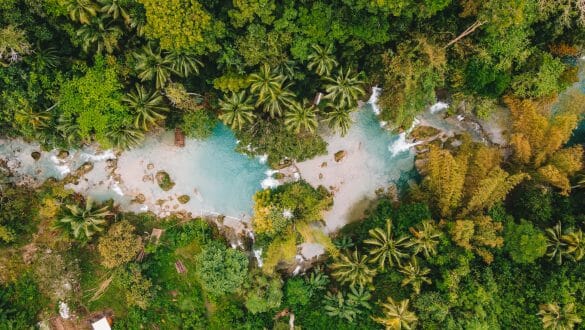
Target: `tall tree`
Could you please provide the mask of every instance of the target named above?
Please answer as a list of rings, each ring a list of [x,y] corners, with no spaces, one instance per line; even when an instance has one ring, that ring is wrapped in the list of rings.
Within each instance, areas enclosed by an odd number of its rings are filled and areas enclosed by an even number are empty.
[[[134,115],[134,126],[143,130],[146,131],[153,126],[157,126],[157,122],[165,119],[166,117],[164,113],[169,111],[168,109],[164,104],[162,96],[158,91],[149,92],[141,85],[137,84],[134,90],[127,94],[122,99]]]
[[[325,89],[327,93],[326,97],[332,101],[337,106],[341,108],[346,107],[352,107],[356,104],[358,99],[365,94],[363,87],[363,83],[357,74],[354,75],[349,67],[345,71],[345,73],[343,68],[340,69],[335,77],[325,77]]]
[[[394,301],[391,297],[388,297],[386,303],[381,303],[380,306],[382,307],[384,315],[371,318],[376,322],[382,324],[386,329],[393,330],[402,330],[400,329],[408,330],[416,328],[416,326],[418,319],[416,315],[408,309],[409,299],[403,300],[399,302]]]
[[[406,265],[400,267],[399,271],[405,276],[401,283],[402,286],[411,285],[413,288],[415,294],[419,294],[423,283],[431,284],[432,283],[431,279],[427,276],[430,272],[430,268],[421,268],[418,263],[418,260],[415,255]]]
[[[219,117],[225,124],[230,126],[232,129],[241,130],[246,124],[251,124],[256,116],[253,112],[255,107],[251,104],[252,102],[251,97],[246,95],[245,91],[242,91],[238,93],[232,92],[230,96],[219,101],[220,108],[222,112]]]
[[[356,285],[365,286],[372,283],[373,278],[376,274],[376,270],[369,267],[368,262],[368,256],[358,254],[357,250],[354,250],[353,253],[341,254],[337,260],[331,265],[332,273],[333,277],[342,283],[347,283],[351,285]]]
[[[331,72],[338,64],[336,60],[333,56],[333,45],[331,44],[325,47],[315,44],[311,46],[312,50],[308,57],[308,62],[307,67],[309,70],[313,70],[320,76],[329,76]]]
[[[392,268],[395,264],[400,266],[402,259],[407,258],[408,254],[404,251],[407,246],[408,237],[401,237],[397,239],[394,238],[392,232],[392,222],[389,218],[386,222],[386,227],[384,231],[382,228],[376,228],[369,230],[369,239],[364,240],[364,243],[370,245],[371,247],[368,252],[372,258],[370,261],[374,263],[378,263],[378,268],[384,270],[386,265]]]
[[[73,238],[83,241],[91,239],[97,232],[103,231],[106,221],[105,219],[110,213],[107,205],[99,206],[93,203],[91,199],[87,198],[82,206],[76,204],[66,205],[65,208],[64,215],[57,220],[57,226],[68,230]]]
[[[67,9],[71,20],[78,22],[82,24],[89,24],[91,18],[97,15],[98,9],[97,5],[91,0],[67,0]]]
[[[289,108],[285,114],[285,125],[289,130],[294,132],[298,134],[302,132],[308,132],[313,133],[317,129],[318,123],[317,118],[316,111],[315,107],[311,106],[304,106],[298,102],[294,102]]]
[[[171,76],[171,74],[175,72],[173,68],[176,64],[170,58],[162,56],[160,49],[154,50],[152,49],[152,45],[149,43],[140,50],[142,51],[133,53],[135,60],[136,60],[135,67],[138,77],[142,82],[155,80],[155,85],[157,89],[163,89]]]
[[[567,303],[562,307],[555,303],[549,303],[540,305],[538,315],[541,316],[544,329],[563,330],[573,329],[578,324],[582,322],[576,311],[575,303]]]

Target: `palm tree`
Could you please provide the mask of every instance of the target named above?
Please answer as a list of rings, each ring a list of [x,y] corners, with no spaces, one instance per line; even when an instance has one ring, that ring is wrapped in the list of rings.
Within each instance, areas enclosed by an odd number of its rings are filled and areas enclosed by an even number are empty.
[[[269,94],[265,94],[263,98],[258,99],[257,105],[262,103],[264,112],[269,113],[272,119],[277,116],[281,116],[284,111],[284,109],[290,106],[294,103],[294,94],[285,87],[280,87],[277,89],[272,91],[271,90]]]
[[[550,257],[550,260],[554,260],[558,265],[562,264],[562,260],[567,251],[567,245],[562,238],[563,237],[561,225],[559,221],[553,228],[549,228],[545,231],[547,238],[547,256]]]
[[[368,267],[368,257],[364,255],[359,255],[356,249],[353,253],[341,254],[337,260],[330,266],[333,271],[332,274],[336,279],[342,283],[348,283],[351,285],[359,285],[364,286],[372,282],[373,278],[376,274],[376,270]]]
[[[351,237],[344,235],[334,240],[333,243],[339,250],[346,250],[355,246],[354,242],[352,241]]]
[[[103,231],[106,221],[105,219],[110,213],[107,205],[99,207],[93,203],[91,199],[87,198],[85,201],[85,205],[81,207],[75,204],[71,205],[66,205],[65,215],[58,220],[58,226],[66,228],[75,239],[84,241],[85,240],[89,240],[95,233]]]
[[[576,261],[580,261],[585,255],[585,241],[583,237],[583,233],[581,230],[577,230],[577,231],[561,236],[562,241],[567,245],[566,253],[570,255],[572,259]]]
[[[339,291],[335,294],[331,293],[332,292],[327,292],[324,303],[324,308],[327,314],[327,315],[344,319],[352,324],[354,322],[355,318],[360,312],[356,305],[355,306],[352,302],[345,298],[341,291]]]
[[[51,114],[47,111],[36,112],[32,110],[32,107],[24,105],[26,106],[19,107],[15,112],[15,120],[31,128],[35,131],[48,127],[49,122],[51,119]]]
[[[58,120],[57,130],[61,133],[61,135],[69,145],[78,144],[82,140],[82,136],[80,127],[75,118],[72,116],[61,115]]]
[[[120,127],[109,131],[106,134],[112,145],[117,148],[122,150],[129,149],[138,145],[144,140],[144,133],[140,129],[133,127]]]
[[[168,112],[169,109],[164,105],[162,96],[158,91],[148,92],[143,86],[136,84],[135,90],[125,95],[122,100],[135,115],[134,125],[136,128],[140,128],[146,131],[150,125],[156,126],[158,121],[166,118],[165,112]]]
[[[296,102],[290,106],[288,110],[285,114],[285,121],[284,121],[286,128],[298,134],[302,131],[313,132],[315,131],[318,125],[316,113],[314,106],[304,107],[300,103]]]
[[[380,317],[373,317],[372,319],[376,322],[384,325],[387,330],[398,330],[402,329],[409,330],[415,328],[418,319],[415,314],[408,309],[409,299],[403,300],[399,303],[395,302],[391,297],[387,297],[387,303],[382,303],[381,306],[384,311],[384,315]]]
[[[413,236],[409,241],[408,246],[414,246],[414,253],[417,254],[422,251],[426,258],[430,258],[430,256],[436,254],[436,248],[439,243],[439,240],[442,235],[441,231],[436,228],[436,226],[432,220],[427,220],[422,223],[422,228],[409,228]]]
[[[96,53],[102,54],[104,50],[110,55],[118,46],[118,40],[123,34],[122,30],[117,26],[112,24],[112,21],[108,22],[107,23],[103,17],[99,17],[94,19],[91,24],[82,26],[76,33],[77,37],[79,37],[81,41],[81,45],[84,52],[88,53],[91,49],[95,49]]]
[[[98,0],[101,6],[100,11],[101,12],[115,19],[122,17],[124,21],[127,25],[131,23],[131,18],[127,10],[121,5],[119,0]]]
[[[344,72],[343,68],[341,68],[336,77],[326,77],[325,80],[329,83],[324,86],[327,93],[326,97],[336,104],[339,108],[348,107],[352,107],[356,104],[359,97],[364,95],[365,92],[362,86],[363,82],[359,79],[358,75],[352,75],[351,71],[349,68]]]
[[[379,228],[369,230],[369,239],[364,240],[364,243],[373,246],[369,251],[370,256],[372,257],[371,262],[378,263],[378,268],[384,270],[387,263],[391,268],[394,264],[401,265],[401,259],[408,257],[408,254],[403,251],[407,246],[407,237],[402,237],[398,239],[394,239],[392,233],[392,222],[389,218],[386,222],[386,230]]]
[[[325,274],[322,271],[320,267],[317,267],[310,275],[309,277],[305,278],[305,281],[310,288],[312,292],[323,290],[325,289],[329,282],[329,277]]]
[[[69,12],[69,16],[72,21],[78,22],[82,24],[88,24],[91,18],[92,17],[96,16],[98,8],[91,0],[69,0],[67,6],[67,11]]]
[[[272,73],[270,66],[266,63],[265,63],[260,69],[259,73],[255,73],[250,75],[249,79],[250,85],[250,91],[257,94],[258,101],[257,105],[261,104],[260,100],[264,100],[270,95],[274,93],[279,89],[282,89],[283,82],[284,84],[285,76]]]
[[[247,124],[252,123],[256,116],[253,112],[255,107],[250,103],[252,102],[250,97],[245,95],[245,91],[241,91],[240,93],[232,93],[229,98],[225,98],[219,101],[220,108],[222,113],[219,117],[225,124],[230,126],[233,129],[240,130]]]
[[[350,303],[360,308],[363,308],[368,310],[372,308],[369,302],[372,297],[371,293],[362,286],[350,286],[350,291],[347,296]]]
[[[286,59],[281,62],[277,65],[275,70],[278,74],[283,76],[287,79],[289,80],[293,80],[295,76],[295,74],[298,68],[297,69],[297,64],[294,60]]]
[[[170,61],[172,70],[178,74],[182,77],[187,78],[191,73],[199,74],[199,68],[203,66],[203,63],[197,59],[195,53],[190,51],[186,51],[172,50],[165,57],[165,59]]]
[[[33,51],[34,55],[32,58],[32,64],[40,69],[47,68],[51,69],[56,67],[59,63],[59,58],[58,53],[55,47],[41,47],[40,44],[37,44],[36,50]]]
[[[142,82],[155,80],[155,85],[157,89],[162,89],[170,78],[172,73],[175,72],[173,68],[173,62],[167,57],[163,58],[159,49],[155,52],[150,43],[143,47],[141,52],[133,53],[136,60],[135,69],[138,73],[138,77]]]
[[[307,67],[310,71],[314,69],[317,74],[321,76],[325,75],[328,76],[333,68],[337,66],[338,62],[334,59],[332,55],[333,49],[333,45],[331,44],[326,47],[322,47],[319,45],[312,45],[313,51],[309,54],[308,58],[309,62]]]
[[[430,278],[426,276],[430,273],[430,268],[421,268],[418,264],[418,259],[413,256],[409,263],[402,267],[400,267],[400,272],[405,276],[400,285],[405,286],[411,284],[415,293],[419,295],[421,287],[423,283],[431,284],[432,282]]]
[[[576,313],[574,303],[569,303],[565,305],[561,308],[558,304],[554,303],[540,305],[538,315],[540,315],[542,319],[544,329],[563,330],[573,329],[575,325],[581,323],[582,321]]]
[[[347,108],[335,107],[331,107],[332,109],[326,112],[324,120],[328,125],[332,129],[340,132],[341,136],[345,136],[348,132],[352,123],[351,114],[351,110]]]

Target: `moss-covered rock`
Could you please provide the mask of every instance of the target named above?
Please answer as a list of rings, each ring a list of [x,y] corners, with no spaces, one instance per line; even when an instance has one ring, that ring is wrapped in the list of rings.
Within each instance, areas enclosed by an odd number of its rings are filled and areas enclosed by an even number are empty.
[[[182,204],[185,204],[189,202],[190,200],[190,196],[186,195],[182,195],[178,197],[178,201]]]
[[[156,179],[159,186],[163,191],[168,191],[174,187],[175,183],[171,180],[170,176],[167,172],[163,171],[158,171],[156,174]]]

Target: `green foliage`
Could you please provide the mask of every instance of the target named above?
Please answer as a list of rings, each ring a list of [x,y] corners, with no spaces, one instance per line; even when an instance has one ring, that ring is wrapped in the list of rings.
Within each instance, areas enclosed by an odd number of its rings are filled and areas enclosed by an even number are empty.
[[[515,262],[523,264],[531,263],[542,256],[546,253],[547,245],[546,238],[543,233],[529,222],[523,220],[518,224],[511,222],[506,225],[504,238],[505,248]]]
[[[283,296],[283,294],[281,289],[282,283],[279,277],[269,278],[259,271],[249,275],[248,279],[243,287],[245,299],[245,307],[253,314],[262,313],[279,307]]]
[[[535,60],[540,65],[534,70],[537,72],[528,72],[515,76],[512,82],[512,88],[516,96],[526,98],[532,98],[545,97],[555,95],[561,91],[562,85],[560,80],[562,75],[565,70],[565,66],[560,59],[554,58],[549,53],[544,53]]]
[[[205,10],[199,1],[195,0],[173,0],[162,2],[150,0],[139,0],[146,10],[146,19],[145,34],[150,38],[160,40],[161,47],[165,49],[184,49],[195,46],[199,52],[203,52],[205,49],[216,50],[218,46],[213,42],[214,35],[220,35],[223,28],[222,24],[214,21],[213,17]]]
[[[4,186],[0,185],[0,239],[6,243],[10,243],[22,235],[30,234],[35,228],[38,209],[38,198],[34,191],[29,188],[9,185]]]
[[[252,153],[245,148],[248,144],[252,150],[254,150],[253,154],[268,154],[268,163],[272,166],[277,167],[280,163],[286,159],[293,159],[297,161],[303,161],[325,153],[327,145],[321,136],[317,134],[308,134],[298,135],[286,129],[279,123],[260,120],[256,124],[241,131],[236,132],[237,137],[240,141],[237,151],[248,153]]]
[[[311,287],[301,278],[293,278],[286,281],[285,289],[286,303],[291,306],[303,306],[308,304],[310,300],[312,294]]]
[[[110,214],[108,205],[104,205],[100,206],[93,203],[91,199],[87,198],[84,204],[80,206],[76,204],[65,205],[62,216],[57,221],[56,226],[61,228],[74,239],[84,242],[91,239],[96,233],[103,231],[106,223],[106,217]]]
[[[138,235],[134,234],[135,227],[130,224],[126,221],[121,221],[111,226],[107,233],[100,238],[97,248],[102,258],[102,264],[108,268],[114,268],[131,261],[142,248],[142,240]]]
[[[97,57],[93,67],[83,69],[85,75],[62,82],[61,86],[58,107],[62,113],[63,120],[67,120],[76,127],[80,138],[88,143],[92,138],[104,146],[109,146],[109,140],[106,135],[108,131],[121,127],[128,123],[132,118],[128,110],[121,101],[122,96],[121,92],[122,86],[118,79],[116,69],[107,65],[103,58]],[[61,130],[66,140],[71,132],[67,130]]]
[[[119,271],[115,280],[126,290],[125,295],[126,303],[130,306],[135,306],[144,310],[148,308],[151,303],[151,299],[153,296],[152,287],[152,283],[150,279],[144,277],[138,265],[134,264],[130,264],[127,268]]]
[[[191,111],[182,116],[183,121],[180,126],[185,135],[192,138],[199,139],[205,139],[212,135],[213,131],[217,124],[216,120],[208,111],[202,110],[195,111]]]
[[[499,97],[508,88],[511,78],[509,74],[495,69],[491,63],[488,63],[477,58],[473,58],[466,64],[465,75],[465,80],[468,89],[472,92],[491,97]]]
[[[223,295],[235,292],[243,284],[247,277],[248,259],[245,254],[237,250],[227,248],[223,245],[218,243],[211,243],[206,246],[197,258],[196,265],[196,272],[199,280],[206,293],[212,297],[217,298]]]
[[[4,329],[18,329],[33,328],[37,321],[37,314],[46,306],[46,298],[40,293],[37,285],[29,274],[25,274],[16,282],[6,286],[0,285],[0,323]]]

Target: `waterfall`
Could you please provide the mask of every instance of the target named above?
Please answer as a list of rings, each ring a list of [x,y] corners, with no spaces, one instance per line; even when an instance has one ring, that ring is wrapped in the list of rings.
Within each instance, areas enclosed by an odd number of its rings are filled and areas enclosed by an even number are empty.
[[[262,249],[257,249],[253,250],[254,257],[256,258],[257,262],[259,268],[262,268],[263,264],[262,255]]]
[[[267,170],[265,173],[267,177],[261,182],[261,185],[263,189],[274,188],[281,184],[280,183],[277,179],[276,179],[271,176],[279,171],[273,170]]]
[[[434,114],[441,111],[446,109],[449,108],[449,104],[441,101],[438,101],[438,102],[432,105],[429,109],[430,113],[433,114]]]
[[[373,112],[377,115],[381,114],[380,113],[380,110],[377,104],[378,99],[382,89],[376,86],[372,87],[372,93],[367,103],[371,104]]]

